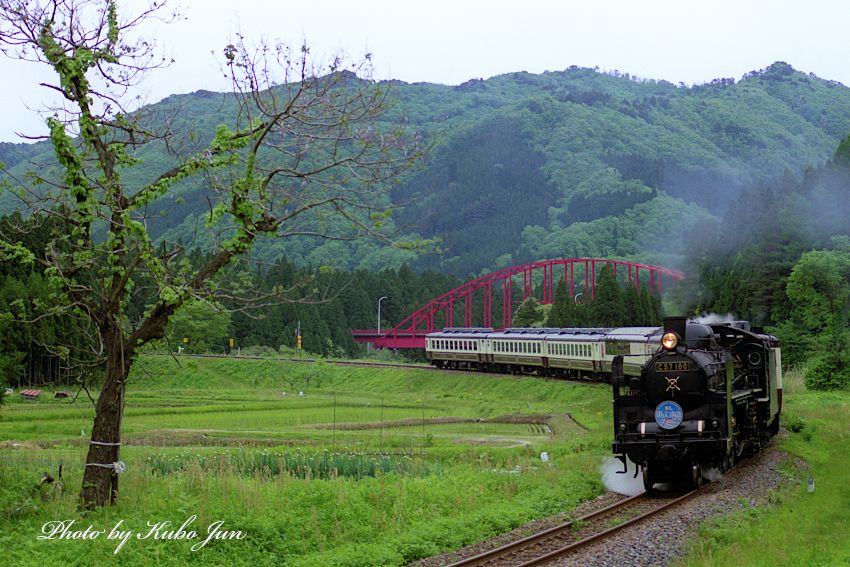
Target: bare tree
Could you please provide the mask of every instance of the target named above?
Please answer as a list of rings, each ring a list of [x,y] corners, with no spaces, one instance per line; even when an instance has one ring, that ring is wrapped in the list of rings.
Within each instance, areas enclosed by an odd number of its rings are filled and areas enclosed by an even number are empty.
[[[370,80],[370,57],[353,64],[341,58],[313,68],[307,47],[292,51],[283,45],[261,44],[252,49],[241,36],[224,49],[222,67],[232,81],[236,113],[202,145],[146,115],[143,109],[131,109],[132,92],[147,72],[169,62],[156,57],[154,44],[138,28],[151,19],[172,19],[156,1],[136,15],[121,15],[114,0],[0,0],[0,44],[5,55],[47,64],[57,73],[57,83],[43,85],[61,95],[62,105],[49,110],[49,136],[59,167],[59,175],[31,171],[18,193],[35,209],[64,218],[68,231],[49,242],[43,259],[48,277],[65,298],[59,308],[88,318],[96,329],[95,346],[105,360],[104,382],[98,398],[81,493],[83,506],[92,507],[114,502],[118,494],[120,435],[126,383],[135,356],[142,345],[163,337],[168,320],[185,301],[211,293],[216,275],[264,235],[287,237],[302,235],[340,239],[380,235],[390,207],[386,189],[420,152],[417,141],[380,127],[376,120],[386,109],[386,92]],[[206,265],[194,270],[177,260],[180,246],[153,241],[144,221],[148,207],[174,192],[175,185],[194,178],[202,182],[210,204],[207,226],[222,237]],[[133,187],[121,177],[138,163],[139,148],[152,144],[170,151],[174,163],[147,182]],[[152,306],[139,321],[129,321],[125,313],[129,293],[140,273],[155,282]],[[16,245],[4,242],[4,249],[13,250]]]

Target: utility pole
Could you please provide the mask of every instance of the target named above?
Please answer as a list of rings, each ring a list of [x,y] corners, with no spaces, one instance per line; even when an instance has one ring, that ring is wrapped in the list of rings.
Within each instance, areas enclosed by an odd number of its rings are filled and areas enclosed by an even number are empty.
[[[302,341],[301,328],[301,324],[300,320],[298,320],[296,332],[297,346],[298,356],[300,362],[301,359]]]
[[[378,312],[377,331],[378,335],[380,335],[381,323],[381,304],[383,300],[388,299],[388,297],[386,296],[382,296],[378,301]]]

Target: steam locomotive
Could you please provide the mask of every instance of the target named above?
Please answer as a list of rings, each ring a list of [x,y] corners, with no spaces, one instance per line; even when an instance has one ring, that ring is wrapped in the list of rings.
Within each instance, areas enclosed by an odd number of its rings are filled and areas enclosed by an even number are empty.
[[[743,455],[757,453],[778,432],[782,400],[781,355],[778,340],[772,335],[752,331],[748,323],[742,321],[711,325],[689,322],[682,317],[665,318],[661,347],[642,367],[640,376],[626,377],[623,358],[613,360],[611,376],[614,402],[614,431],[613,452],[623,461],[625,473],[627,457],[642,468],[644,487],[650,491],[656,483],[690,480],[696,485],[701,485],[704,471],[712,467],[726,472]]]
[[[781,354],[777,338],[752,329],[746,320],[704,325],[681,317],[666,317],[663,328],[647,327],[548,329],[508,329],[498,332],[488,328],[452,328],[426,335],[426,358],[439,368],[518,373],[611,382],[614,396],[614,431],[613,452],[626,464],[628,458],[641,467],[646,488],[651,490],[655,483],[687,480],[700,485],[705,469],[727,470],[743,455],[757,452],[778,431],[782,391]]]

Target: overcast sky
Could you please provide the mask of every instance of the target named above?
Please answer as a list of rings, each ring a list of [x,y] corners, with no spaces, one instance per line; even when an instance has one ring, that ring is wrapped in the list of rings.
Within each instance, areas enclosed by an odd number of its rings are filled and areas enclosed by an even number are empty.
[[[172,0],[169,5],[183,10],[187,20],[167,26],[153,24],[148,28],[166,54],[177,61],[169,68],[151,73],[145,84],[146,100],[153,103],[170,94],[227,88],[218,68],[218,56],[233,33],[239,30],[249,36],[284,41],[296,46],[306,39],[314,55],[327,55],[341,49],[354,56],[367,52],[373,53],[377,78],[450,84],[516,71],[561,70],[573,65],[626,72],[642,77],[697,84],[721,77],[740,78],[743,74],[782,59],[800,70],[850,85],[850,5],[841,0],[733,0],[597,0],[571,1],[436,0],[411,2],[400,0],[237,0]],[[36,83],[51,78],[37,64],[0,59],[0,74],[6,81],[0,92],[0,141],[22,141],[14,133],[41,134],[45,131],[42,121],[31,109],[51,95]],[[138,6],[141,0],[124,0],[121,5]]]

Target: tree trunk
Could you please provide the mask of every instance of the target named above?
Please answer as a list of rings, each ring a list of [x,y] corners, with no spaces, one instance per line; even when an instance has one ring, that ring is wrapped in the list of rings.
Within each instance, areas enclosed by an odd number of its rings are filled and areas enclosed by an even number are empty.
[[[118,495],[118,486],[119,476],[112,464],[119,462],[121,434],[120,436],[124,402],[124,393],[133,355],[132,348],[126,344],[123,334],[116,324],[111,324],[108,329],[102,329],[102,334],[105,341],[107,356],[105,381],[96,405],[96,414],[90,440],[81,490],[81,502],[83,507],[87,509],[116,503]]]

